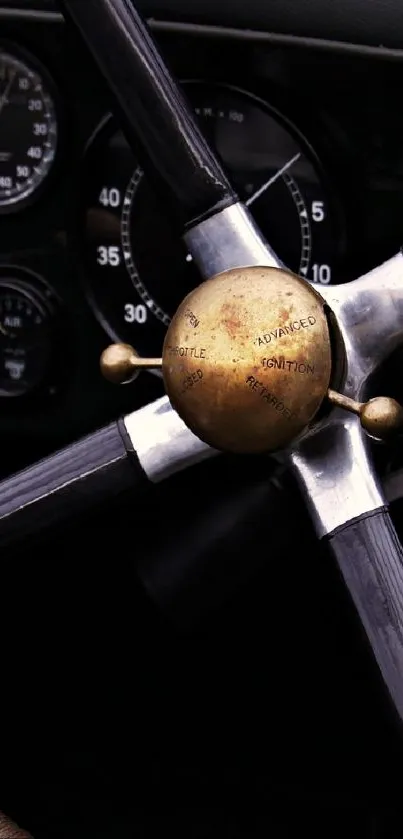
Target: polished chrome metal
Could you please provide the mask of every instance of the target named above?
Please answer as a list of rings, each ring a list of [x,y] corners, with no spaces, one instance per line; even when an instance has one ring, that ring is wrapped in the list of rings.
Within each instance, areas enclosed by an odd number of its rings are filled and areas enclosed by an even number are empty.
[[[187,427],[173,409],[167,395],[123,418],[125,426],[141,465],[150,481],[157,483],[201,461],[216,456],[218,452],[197,438]]]
[[[400,251],[398,254],[354,282],[336,286],[321,287],[320,292],[336,316],[341,333],[345,344],[348,362],[348,369],[343,391],[347,395],[358,400],[365,397],[365,390],[369,377],[379,366],[403,341],[403,257]]]
[[[329,534],[348,521],[384,506],[385,502],[379,480],[374,472],[366,438],[356,417],[347,417],[343,411],[337,410],[332,413],[332,418],[312,435],[301,442],[295,450],[290,453],[289,459],[301,488],[318,536],[322,537]]]
[[[269,246],[256,225],[248,209],[240,202],[223,210],[216,215],[207,219],[194,227],[185,234],[184,241],[200,272],[203,279],[208,279],[218,274],[233,268],[247,267],[255,265],[284,268],[283,264]]]
[[[362,431],[357,418],[336,408],[317,426],[301,439],[293,451],[285,454],[285,461],[291,465],[304,492],[318,535],[322,537],[353,518],[377,509],[386,503],[380,483],[373,471],[366,437]],[[354,399],[364,398],[369,377],[387,355],[403,341],[403,256],[399,254],[386,263],[353,283],[320,290],[337,317],[339,327],[344,340],[347,359],[347,372],[342,391]],[[217,451],[202,443],[185,425],[173,409],[167,396],[126,417],[125,424],[144,469],[150,480],[157,482],[201,460],[216,455]]]
[[[285,454],[285,461],[291,465],[304,492],[318,535],[322,537],[353,518],[377,509],[386,503],[380,483],[373,471],[367,438],[362,431],[357,418],[336,408],[317,426],[301,439],[293,451]],[[403,256],[399,254],[386,263],[353,283],[320,290],[335,314],[344,341],[347,359],[347,371],[342,392],[354,399],[364,398],[369,377],[379,365],[403,340]],[[218,452],[200,441],[185,425],[173,409],[167,396],[126,417],[125,424],[144,469],[150,480],[158,482],[177,472]]]
[[[333,411],[310,433],[302,439],[287,457],[304,492],[318,535],[322,537],[352,519],[381,507],[386,503],[379,480],[374,473],[366,439],[360,427],[359,419],[338,409]],[[369,378],[387,356],[403,342],[403,257],[400,253],[355,282],[321,289],[322,294],[336,316],[346,351],[346,375],[342,390],[344,394],[358,401],[365,398]]]

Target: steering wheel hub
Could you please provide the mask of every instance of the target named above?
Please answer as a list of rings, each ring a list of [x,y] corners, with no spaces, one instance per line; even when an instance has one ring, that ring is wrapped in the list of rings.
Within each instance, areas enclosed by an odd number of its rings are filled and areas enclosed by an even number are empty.
[[[298,436],[316,415],[327,392],[331,373],[331,356],[330,339],[324,301],[310,284],[283,269],[255,266],[229,270],[203,283],[187,296],[178,309],[169,327],[164,344],[162,369],[166,390],[173,405],[188,427],[202,440],[215,448],[235,452],[268,452],[284,448]]]

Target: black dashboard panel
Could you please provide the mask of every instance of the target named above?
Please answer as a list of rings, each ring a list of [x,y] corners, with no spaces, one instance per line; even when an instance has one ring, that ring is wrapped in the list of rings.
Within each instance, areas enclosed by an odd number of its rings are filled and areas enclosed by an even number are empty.
[[[228,2],[216,3],[212,0],[177,0],[174,4],[168,0],[158,0],[154,2],[142,1],[141,6],[146,14],[158,17],[217,24],[245,29],[263,30],[297,36],[319,38],[378,46],[403,47],[403,9],[398,0],[346,0],[336,3],[331,0],[268,0],[253,0],[247,4],[239,0]]]
[[[219,3],[211,0],[140,0],[139,7],[147,18],[198,23],[277,33],[299,37],[340,41],[352,44],[369,45],[380,48],[403,49],[403,9],[399,0],[344,0],[338,3],[328,0],[252,0],[246,4],[241,0],[223,0]],[[3,5],[9,8],[57,11],[57,3],[53,0],[7,0]]]
[[[343,32],[343,6],[326,15],[315,4],[293,4],[288,15],[284,6],[272,2],[259,9],[252,4],[141,4],[146,16],[152,16],[155,35],[173,70],[183,82],[202,82],[206,89],[219,85],[242,90],[266,106],[292,135],[314,168],[332,218],[332,281],[345,283],[398,251],[403,239],[403,116],[396,106],[403,84],[403,64],[396,58],[385,61],[385,53],[360,54],[317,48],[297,38],[278,42],[253,36],[252,28],[358,41],[358,31]],[[52,3],[0,5],[0,49],[24,51],[38,62],[51,81],[60,131],[56,159],[40,195],[11,214],[0,213],[0,305],[2,279],[27,271],[44,278],[56,302],[56,315],[52,322],[57,341],[51,346],[52,370],[40,385],[25,395],[6,399],[0,395],[0,437],[4,453],[2,460],[3,474],[162,394],[161,380],[143,373],[134,384],[118,389],[101,380],[98,357],[110,340],[106,275],[98,276],[86,259],[86,205],[89,173],[95,171],[99,196],[105,187],[115,189],[113,165],[108,171],[106,146],[95,154],[97,130],[115,107],[101,77],[75,34],[63,22]],[[148,241],[155,250],[152,225],[140,214],[130,220],[138,226],[140,240]],[[89,291],[105,276],[104,311],[99,312]],[[211,30],[209,27],[177,27],[174,21],[208,23],[232,28]],[[113,115],[109,133],[112,137],[120,131],[119,114]],[[248,37],[240,38],[234,27],[245,24],[248,17]],[[326,253],[316,271],[326,281]],[[362,25],[361,42],[377,43]],[[128,179],[139,161],[129,161],[124,177]],[[175,270],[164,274],[164,283],[175,284]],[[116,259],[116,252],[100,252],[100,259]],[[27,10],[34,7],[51,13],[30,15]],[[395,43],[398,37],[398,19],[393,24]],[[315,16],[316,29],[310,26],[309,13]],[[341,16],[338,29],[330,14]],[[380,11],[381,3],[364,4]],[[147,268],[141,276],[147,288]],[[172,21],[168,27],[156,19]],[[328,31],[320,29],[326,19]]]

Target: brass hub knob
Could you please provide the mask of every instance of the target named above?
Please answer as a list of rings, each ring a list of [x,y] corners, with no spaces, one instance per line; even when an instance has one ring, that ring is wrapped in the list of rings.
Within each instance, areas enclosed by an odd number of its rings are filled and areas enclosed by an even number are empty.
[[[311,286],[291,273],[274,268],[252,267],[228,271],[202,284],[188,295],[179,307],[168,330],[163,347],[163,374],[166,390],[174,407],[187,425],[198,437],[216,448],[234,452],[269,452],[284,448],[303,431],[316,414],[327,392],[331,371],[330,338],[323,300]]]
[[[327,393],[331,372],[330,338],[323,300],[310,284],[289,272],[270,267],[251,267],[231,270],[203,283],[188,295],[179,307],[168,329],[163,347],[162,370],[167,393],[173,405],[186,424],[198,437],[217,449],[235,452],[271,452],[286,447],[300,434],[316,415]],[[123,381],[124,354],[127,358],[126,377],[141,364],[125,348],[113,356],[112,348],[103,355],[102,369],[108,379]]]

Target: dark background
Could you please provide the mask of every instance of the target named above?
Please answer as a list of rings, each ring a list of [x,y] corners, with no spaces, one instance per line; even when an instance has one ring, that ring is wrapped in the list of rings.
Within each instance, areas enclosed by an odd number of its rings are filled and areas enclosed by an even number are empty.
[[[151,836],[170,831],[189,836],[319,835],[394,836],[398,830],[402,765],[400,733],[381,694],[343,588],[325,553],[318,549],[295,488],[288,482],[282,492],[267,482],[274,467],[269,461],[223,458],[174,479],[134,505],[130,497],[73,526],[4,556],[0,572],[2,607],[0,612],[2,715],[0,804],[32,830],[36,838]],[[403,63],[360,54],[218,35],[155,30],[162,49],[178,75],[231,82],[262,96],[296,124],[318,154],[342,218],[338,272],[343,281],[364,272],[395,252],[401,244],[403,221],[403,116],[400,106]],[[14,216],[0,218],[0,265],[12,261],[44,274],[64,302],[66,351],[54,400],[37,393],[33,399],[0,406],[0,470],[5,474],[158,395],[158,384],[144,375],[131,387],[119,391],[101,381],[98,358],[108,341],[86,301],[78,219],[80,162],[89,138],[110,107],[107,92],[83,49],[60,21],[0,17],[1,37],[29,49],[44,64],[54,80],[62,129],[60,154],[42,199]],[[284,31],[281,14],[293,33],[337,37],[345,32],[344,16],[349,15],[350,37],[359,42],[397,46],[403,38],[403,12],[395,3],[393,20],[387,15],[393,4],[365,3],[356,23],[345,5],[267,3],[258,10],[253,4],[187,5],[185,19]],[[150,582],[154,565],[177,563],[181,555],[195,570],[182,595],[162,604]],[[387,387],[400,394],[400,358],[396,359]],[[183,9],[168,13],[160,1],[154,15],[178,19]]]

